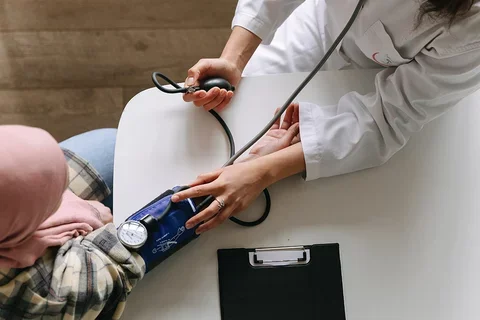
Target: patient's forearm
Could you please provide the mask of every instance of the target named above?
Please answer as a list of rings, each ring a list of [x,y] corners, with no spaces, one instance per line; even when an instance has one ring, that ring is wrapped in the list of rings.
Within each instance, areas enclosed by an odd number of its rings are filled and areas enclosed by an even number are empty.
[[[257,48],[260,44],[262,40],[257,36],[251,32],[241,27],[237,26],[234,27],[229,39],[222,53],[221,57],[230,61],[236,64],[239,69],[243,71],[243,70]]]
[[[289,147],[268,155],[255,159],[264,171],[266,179],[268,179],[268,185],[272,184],[288,177],[305,171],[306,167],[303,151],[301,143],[298,143]]]

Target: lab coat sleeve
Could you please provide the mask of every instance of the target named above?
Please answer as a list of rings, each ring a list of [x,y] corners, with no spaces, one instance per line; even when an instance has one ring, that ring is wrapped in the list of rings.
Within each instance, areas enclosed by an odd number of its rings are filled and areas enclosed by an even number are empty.
[[[322,107],[309,103],[300,103],[300,131],[306,164],[306,180],[309,180],[348,173],[381,165],[388,160],[407,143],[412,133],[419,131],[424,125],[447,111],[465,97],[480,89],[480,45],[475,49],[454,56],[442,57],[429,56],[425,53],[421,53],[410,63],[381,71],[375,78],[376,92],[364,96],[354,92],[344,95],[335,106]]]
[[[239,0],[236,9],[235,15],[232,24],[232,28],[236,26],[240,26],[250,31],[262,39],[262,44],[270,44],[274,36],[277,29],[304,0]]]

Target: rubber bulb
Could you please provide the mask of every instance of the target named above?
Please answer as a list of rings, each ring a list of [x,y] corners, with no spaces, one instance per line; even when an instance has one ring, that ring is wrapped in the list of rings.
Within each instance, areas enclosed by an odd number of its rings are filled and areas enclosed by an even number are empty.
[[[228,81],[222,78],[211,78],[201,81],[200,86],[201,89],[207,91],[207,92],[211,89],[215,87],[229,91],[235,91],[235,87],[231,85]]]

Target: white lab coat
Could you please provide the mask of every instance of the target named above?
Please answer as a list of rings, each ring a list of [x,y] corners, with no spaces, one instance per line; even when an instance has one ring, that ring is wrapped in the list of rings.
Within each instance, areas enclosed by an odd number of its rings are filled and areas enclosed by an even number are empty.
[[[448,24],[441,21],[426,20],[416,29],[415,20],[419,11],[419,0],[368,0],[355,23],[329,62],[325,69],[372,68],[386,67],[375,78],[376,91],[366,95],[351,92],[342,97],[336,106],[319,106],[306,102],[300,102],[300,131],[307,169],[306,176],[307,180],[347,173],[383,164],[405,145],[412,133],[418,131],[428,122],[442,114],[455,105],[463,98],[480,89],[480,3],[476,3],[467,16],[447,30]],[[357,0],[239,0],[232,26],[244,27],[259,36],[263,42],[245,69],[244,76],[252,75],[306,71],[311,71],[343,28],[357,4]]]

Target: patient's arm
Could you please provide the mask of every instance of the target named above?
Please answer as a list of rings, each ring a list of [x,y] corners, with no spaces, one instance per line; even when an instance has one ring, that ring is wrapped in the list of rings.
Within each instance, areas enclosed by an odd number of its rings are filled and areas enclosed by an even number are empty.
[[[252,148],[248,155],[238,160],[237,163],[244,162],[255,159],[259,157],[267,155],[288,147],[293,144],[300,142],[299,127],[299,104],[293,103],[287,108],[284,119],[280,122],[280,117],[277,121],[271,128]],[[277,113],[279,109],[277,109],[275,113]]]

